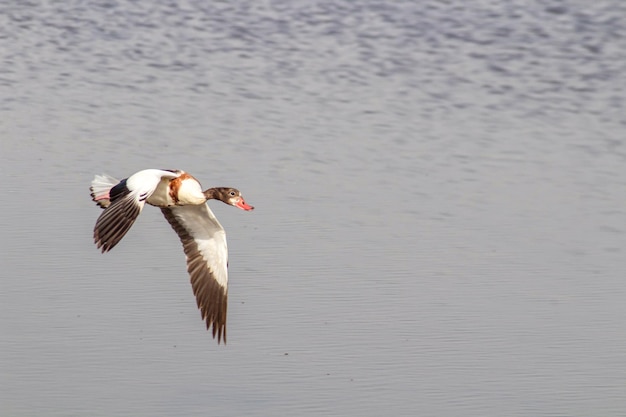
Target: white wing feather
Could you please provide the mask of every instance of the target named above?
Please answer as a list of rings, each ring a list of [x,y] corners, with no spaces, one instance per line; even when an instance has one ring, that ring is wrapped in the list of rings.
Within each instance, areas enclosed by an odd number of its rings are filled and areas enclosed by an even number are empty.
[[[187,260],[187,266],[193,290],[202,318],[206,321],[207,329],[213,326],[213,336],[218,336],[218,342],[222,339],[226,341],[227,286],[228,282],[228,252],[225,231],[213,214],[207,204],[199,205],[175,206],[162,209],[163,214],[180,238]]]
[[[138,171],[127,179],[120,182],[109,190],[110,204],[99,217],[94,228],[94,240],[98,248],[105,252],[110,250],[121,241],[143,209],[146,200],[154,193],[162,178],[174,179],[182,173],[155,169]],[[95,177],[94,182],[101,182],[101,178]]]

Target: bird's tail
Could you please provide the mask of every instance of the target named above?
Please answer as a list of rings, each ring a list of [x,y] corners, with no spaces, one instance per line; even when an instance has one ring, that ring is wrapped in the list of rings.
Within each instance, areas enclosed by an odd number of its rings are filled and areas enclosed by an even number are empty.
[[[90,189],[92,198],[93,201],[102,208],[107,208],[110,204],[109,190],[120,182],[116,179],[105,174],[101,175],[95,175],[94,179],[92,180]]]

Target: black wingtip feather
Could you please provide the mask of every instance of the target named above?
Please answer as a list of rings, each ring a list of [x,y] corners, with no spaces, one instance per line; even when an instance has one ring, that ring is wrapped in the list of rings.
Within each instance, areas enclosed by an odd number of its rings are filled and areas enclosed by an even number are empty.
[[[94,229],[94,241],[97,247],[104,253],[109,251],[117,245],[129,230],[134,223],[141,211],[142,206],[137,203],[132,197],[126,197],[128,198],[115,200],[109,207],[104,210],[97,220]]]

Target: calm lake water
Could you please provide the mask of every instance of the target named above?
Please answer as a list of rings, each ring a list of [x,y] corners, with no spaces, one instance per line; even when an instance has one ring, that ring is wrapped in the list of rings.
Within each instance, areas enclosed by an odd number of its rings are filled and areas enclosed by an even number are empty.
[[[321,1],[34,1],[6,2],[0,6],[0,128],[3,201],[0,304],[0,415],[5,416],[557,416],[623,416],[626,411],[626,221],[626,2],[614,1]],[[250,213],[211,203],[228,234],[230,255],[228,345],[218,345],[205,330],[193,298],[179,241],[158,210],[148,206],[128,235],[112,252],[102,256],[92,243],[92,228],[100,212],[90,200],[88,186],[94,174],[103,172],[121,178],[145,168],[181,168],[193,174],[206,186],[237,186],[256,210]]]

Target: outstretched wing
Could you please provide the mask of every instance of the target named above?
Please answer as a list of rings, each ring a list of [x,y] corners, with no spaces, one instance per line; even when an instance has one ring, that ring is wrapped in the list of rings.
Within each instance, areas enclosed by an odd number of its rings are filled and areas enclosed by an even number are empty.
[[[199,205],[175,206],[161,209],[165,217],[181,240],[187,261],[187,267],[193,290],[202,319],[206,321],[207,330],[212,327],[213,338],[217,335],[218,343],[222,340],[226,343],[227,289],[228,274],[227,270],[228,262],[228,255],[226,237],[224,230],[211,211],[207,204]]]
[[[162,178],[172,179],[179,176],[180,172],[169,171],[154,169],[149,169],[138,172],[109,189],[108,197],[109,203],[97,220],[94,230],[94,240],[97,246],[103,253],[112,249],[124,237],[139,215],[145,204],[145,200],[153,194]]]

